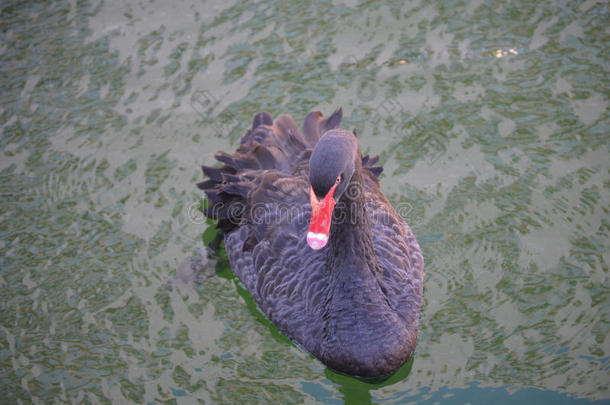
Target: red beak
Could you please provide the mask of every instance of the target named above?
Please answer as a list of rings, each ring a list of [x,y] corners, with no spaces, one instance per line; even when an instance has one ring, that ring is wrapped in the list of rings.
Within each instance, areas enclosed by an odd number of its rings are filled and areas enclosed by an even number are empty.
[[[336,203],[333,197],[334,191],[337,185],[336,183],[320,202],[314,192],[312,187],[310,187],[310,199],[312,210],[310,225],[307,235],[307,241],[310,247],[315,250],[318,250],[322,248],[327,244],[329,237],[329,233],[332,217],[333,210]]]

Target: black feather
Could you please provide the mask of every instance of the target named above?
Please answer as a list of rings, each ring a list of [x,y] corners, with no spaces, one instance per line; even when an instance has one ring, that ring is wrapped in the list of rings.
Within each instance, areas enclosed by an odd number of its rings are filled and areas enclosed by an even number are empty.
[[[255,115],[253,120],[252,129],[254,129],[257,127],[261,125],[265,125],[269,126],[273,125],[273,121],[272,117],[269,113],[265,112],[260,112]]]

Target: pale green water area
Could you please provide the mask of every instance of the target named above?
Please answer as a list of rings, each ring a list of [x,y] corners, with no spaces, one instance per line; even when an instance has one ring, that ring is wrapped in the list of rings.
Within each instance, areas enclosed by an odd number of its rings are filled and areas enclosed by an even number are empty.
[[[322,2],[260,1],[97,1],[2,1],[0,7],[0,404],[18,403],[393,404],[545,404],[610,402],[610,114],[610,15],[607,1],[441,1],[383,2],[344,0]],[[357,128],[362,151],[382,155],[382,189],[411,225],[423,249],[426,262],[424,302],[416,357],[384,382],[366,382],[332,372],[284,337],[265,319],[221,257],[207,252],[201,236],[207,226],[197,211],[201,196],[194,183],[202,180],[200,164],[213,164],[215,150],[233,151],[255,112],[291,113],[299,123],[315,108],[327,115],[342,105],[345,129]]]

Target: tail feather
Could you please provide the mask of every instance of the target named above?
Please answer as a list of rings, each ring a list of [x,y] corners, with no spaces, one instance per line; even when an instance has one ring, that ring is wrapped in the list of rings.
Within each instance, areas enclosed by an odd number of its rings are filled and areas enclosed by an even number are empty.
[[[379,156],[378,155],[371,157],[367,155],[362,158],[362,167],[366,170],[373,175],[375,180],[379,180],[378,179],[383,170],[383,166],[374,166],[378,161],[379,160]]]
[[[336,110],[326,119],[323,122],[323,126],[325,130],[324,132],[325,132],[332,129],[339,128],[340,124],[342,120],[342,108],[340,107]]]
[[[338,108],[332,115],[325,119],[319,111],[315,111],[311,112],[306,116],[303,127],[304,127],[304,136],[309,147],[313,147],[324,133],[331,129],[339,128],[342,118],[342,108]]]
[[[255,115],[253,120],[252,129],[254,129],[259,126],[262,125],[266,125],[270,126],[273,125],[273,119],[271,115],[267,112],[260,112]]]
[[[373,165],[378,162],[379,158],[379,156],[377,155],[372,157],[371,157],[368,163],[369,165]]]
[[[226,164],[227,166],[237,168],[234,161],[233,156],[221,151],[218,151],[215,155],[216,160]]]
[[[207,166],[202,166],[202,170],[205,176],[209,177],[211,181],[221,181],[222,179],[222,171],[220,168],[216,168]]]

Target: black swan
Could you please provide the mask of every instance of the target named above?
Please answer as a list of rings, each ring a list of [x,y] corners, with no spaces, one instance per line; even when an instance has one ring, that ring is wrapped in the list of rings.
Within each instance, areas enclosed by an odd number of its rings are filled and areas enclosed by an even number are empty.
[[[234,154],[219,152],[214,157],[224,165],[218,168],[203,166],[203,172],[209,179],[197,185],[207,194],[208,204],[204,214],[218,221],[219,235],[224,235],[225,247],[231,268],[244,284],[259,307],[282,332],[335,371],[362,377],[380,377],[394,372],[410,358],[416,347],[423,283],[423,256],[413,233],[380,191],[378,177],[383,168],[374,165],[379,158],[360,155],[355,133],[339,129],[343,111],[339,109],[326,119],[317,111],[307,114],[301,133],[291,115],[283,115],[275,120],[266,112],[258,113]]]

